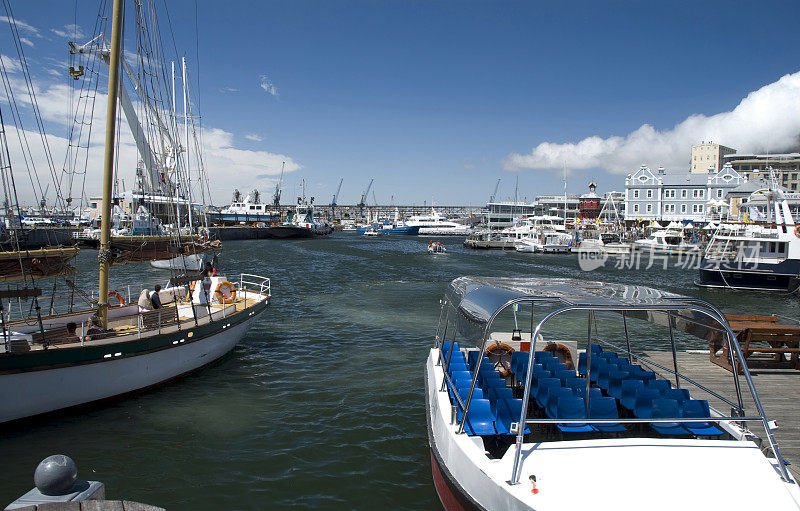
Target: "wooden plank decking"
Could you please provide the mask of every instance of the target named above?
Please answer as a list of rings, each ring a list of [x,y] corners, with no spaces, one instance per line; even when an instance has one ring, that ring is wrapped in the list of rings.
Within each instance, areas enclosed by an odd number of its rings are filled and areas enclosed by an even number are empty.
[[[777,421],[778,427],[774,432],[778,445],[785,460],[791,463],[789,469],[796,478],[800,478],[800,408],[800,371],[789,369],[751,369],[755,387],[767,417]],[[732,373],[710,362],[708,352],[699,353],[693,352],[678,352],[679,373],[736,403]],[[708,400],[710,405],[727,416],[730,412],[730,405],[684,383],[683,387],[690,390],[694,398]],[[662,366],[672,369],[672,352],[646,352],[646,360],[650,360]],[[739,379],[743,389],[743,401],[746,415],[757,415],[753,401],[750,396],[744,375],[740,375]],[[661,377],[670,381],[675,385],[675,378],[668,373],[654,369]],[[749,427],[753,433],[763,437],[763,429],[754,424]]]

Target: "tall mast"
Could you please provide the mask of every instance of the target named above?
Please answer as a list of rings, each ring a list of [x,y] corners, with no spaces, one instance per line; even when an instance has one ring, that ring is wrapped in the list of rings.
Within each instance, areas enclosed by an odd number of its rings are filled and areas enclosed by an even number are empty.
[[[120,77],[119,68],[121,44],[123,0],[114,0],[113,8],[111,44],[109,60],[108,101],[107,106],[103,185],[103,200],[102,205],[100,250],[98,255],[99,263],[99,282],[98,315],[103,329],[108,327],[108,282],[111,257],[111,238],[110,234],[112,193],[114,162],[115,132],[117,101]]]
[[[179,176],[179,168],[178,164],[179,154],[179,144],[174,144],[173,148],[174,156],[175,181],[176,183],[175,197],[176,201],[176,222],[178,234],[180,234],[181,220],[179,185],[180,181]],[[174,61],[171,62],[172,78],[172,127],[175,128],[177,134],[176,99],[175,94],[175,70]]]
[[[188,120],[189,116],[188,111],[188,94],[187,85],[186,62],[186,58],[182,56],[183,95],[184,105],[184,124],[186,144],[185,157],[185,168],[187,192],[188,210],[188,219],[190,231],[190,235],[193,231],[192,218],[192,206],[191,181],[189,167],[189,148],[190,144],[189,135],[189,127]]]

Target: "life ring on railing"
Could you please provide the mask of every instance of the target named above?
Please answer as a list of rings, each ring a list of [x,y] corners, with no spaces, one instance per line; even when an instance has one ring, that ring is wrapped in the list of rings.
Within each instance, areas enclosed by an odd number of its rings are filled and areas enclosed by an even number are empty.
[[[515,351],[514,348],[504,343],[495,343],[486,348],[486,358],[490,360],[494,364],[501,377],[505,378],[511,375],[510,365],[511,361],[511,353]]]
[[[794,232],[795,236],[799,238],[800,238],[800,225],[799,225],[795,227]]]
[[[236,289],[233,284],[227,281],[221,281],[217,286],[215,293],[217,299],[220,303],[229,304],[234,302],[236,298]],[[223,291],[224,288],[227,291]]]
[[[558,360],[566,365],[568,369],[572,369],[574,366],[570,349],[563,344],[551,342],[544,347],[544,351],[550,352]]]
[[[122,295],[115,291],[112,291],[108,293],[108,298],[115,297],[119,302],[119,306],[124,306],[126,303]]]

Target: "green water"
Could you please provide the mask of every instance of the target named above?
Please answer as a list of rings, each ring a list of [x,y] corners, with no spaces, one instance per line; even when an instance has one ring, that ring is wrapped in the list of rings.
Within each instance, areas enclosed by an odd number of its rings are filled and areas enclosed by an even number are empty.
[[[425,422],[422,367],[438,320],[439,302],[449,280],[462,275],[575,277],[647,285],[710,300],[727,312],[772,312],[797,316],[797,299],[785,296],[700,290],[692,285],[697,272],[677,269],[621,270],[610,268],[582,273],[575,257],[462,249],[460,239],[444,240],[447,255],[427,255],[425,237],[368,238],[340,233],[326,239],[227,242],[221,261],[229,277],[244,271],[271,277],[274,301],[231,355],[203,371],[159,389],[76,414],[67,414],[0,431],[0,494],[8,503],[31,487],[35,465],[48,454],[68,453],[79,466],[81,478],[102,480],[107,486],[107,496],[151,503],[170,509],[214,510],[299,509],[439,509],[431,479]],[[114,269],[112,288],[149,286],[167,279],[170,272],[139,264]],[[87,290],[96,286],[95,250],[80,254],[78,279]]]

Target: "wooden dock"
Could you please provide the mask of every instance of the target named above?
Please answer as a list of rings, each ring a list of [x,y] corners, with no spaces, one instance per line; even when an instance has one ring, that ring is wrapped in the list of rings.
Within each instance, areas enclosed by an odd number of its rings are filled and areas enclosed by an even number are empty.
[[[792,369],[750,369],[756,390],[768,419],[777,421],[778,427],[774,434],[784,459],[790,463],[789,468],[795,478],[800,479],[800,403],[800,371]],[[701,352],[681,352],[677,353],[679,373],[735,403],[736,399],[732,373],[710,362],[708,351]],[[698,389],[693,389],[689,383],[682,387],[689,389],[695,398],[708,400],[709,404],[725,415],[730,415],[730,406]],[[739,375],[745,412],[749,416],[757,415],[756,408],[748,390],[745,375]],[[646,359],[672,370],[672,352],[646,352]],[[675,385],[675,377],[666,372],[653,368],[661,377],[670,381]],[[754,434],[763,437],[763,427],[754,424],[749,427]]]

